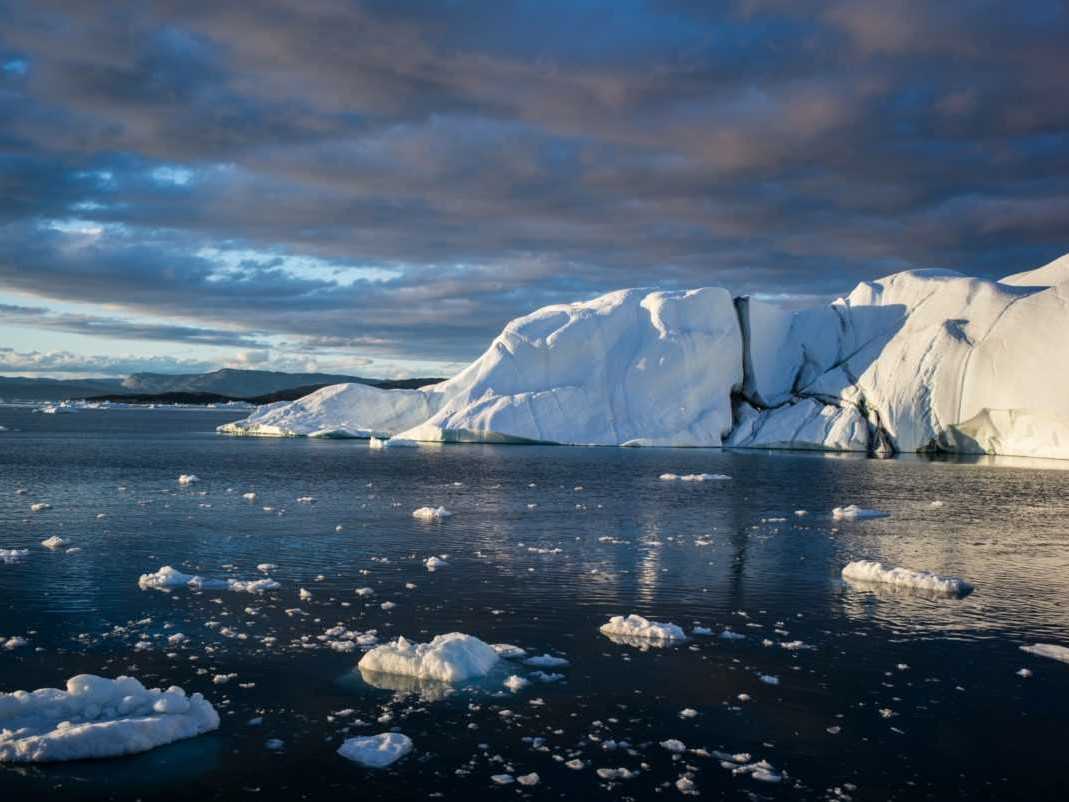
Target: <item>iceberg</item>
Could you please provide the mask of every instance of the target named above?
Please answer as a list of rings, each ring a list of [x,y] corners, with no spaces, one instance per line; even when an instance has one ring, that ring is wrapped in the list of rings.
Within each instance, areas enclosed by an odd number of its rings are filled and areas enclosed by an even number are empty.
[[[627,616],[613,616],[608,623],[601,626],[599,631],[611,639],[620,639],[625,643],[629,644],[632,640],[662,642],[681,640],[686,638],[685,634],[679,626],[671,623],[664,623],[648,620],[638,614],[631,614]]]
[[[369,768],[383,768],[392,764],[410,752],[413,747],[411,739],[401,733],[391,732],[365,737],[348,738],[338,749],[337,753],[347,759]]]
[[[901,567],[885,568],[880,562],[862,560],[848,563],[842,570],[842,578],[848,582],[863,586],[868,585],[884,584],[899,588],[909,589],[950,596],[964,597],[973,591],[973,585],[963,579],[952,577],[945,577],[926,571],[917,571]]]
[[[1069,254],[1044,267],[992,281],[946,270],[910,270],[859,284],[853,291],[827,305],[795,311],[713,287],[684,291],[619,290],[588,301],[545,307],[509,323],[482,355],[452,379],[415,390],[384,390],[354,383],[327,387],[294,402],[262,406],[247,418],[218,428],[223,433],[274,436],[374,436],[376,447],[434,442],[540,443],[579,445],[725,447],[755,449],[801,449],[870,453],[941,452],[1069,459],[1069,374],[1049,369],[1069,333]]]
[[[491,646],[470,635],[455,632],[434,637],[430,643],[414,643],[401,636],[395,641],[378,646],[366,653],[358,663],[361,673],[366,672],[407,676],[422,680],[431,680],[443,683],[461,682],[487,674],[498,662],[499,656]]]
[[[214,707],[197,692],[188,697],[183,689],[173,686],[166,690],[147,689],[136,679],[124,676],[112,679],[91,675],[78,675],[67,680],[66,690],[51,688],[0,694],[0,762],[31,763],[114,757],[142,752],[179,740],[190,738],[219,728],[220,719]]]

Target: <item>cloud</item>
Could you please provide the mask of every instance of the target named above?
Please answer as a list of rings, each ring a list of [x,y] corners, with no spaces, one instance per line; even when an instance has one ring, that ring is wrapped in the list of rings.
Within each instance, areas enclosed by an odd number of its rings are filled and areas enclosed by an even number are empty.
[[[994,277],[1041,264],[1069,249],[1064,228],[1069,199],[1069,113],[1063,78],[1069,71],[1069,11],[1057,0],[1028,0],[1010,7],[988,0],[858,2],[759,0],[714,4],[674,0],[601,9],[565,1],[514,5],[270,0],[255,7],[195,0],[81,5],[41,0],[12,6],[0,36],[0,63],[21,65],[0,72],[0,286],[55,300],[98,304],[110,311],[91,321],[24,315],[24,324],[133,338],[215,343],[258,353],[280,339],[307,358],[465,360],[477,355],[508,319],[536,307],[626,286],[727,286],[734,291],[821,297],[848,291],[855,282],[906,267],[945,266]],[[127,316],[180,323],[126,324]]]
[[[192,373],[210,371],[219,366],[209,361],[161,356],[146,357],[134,354],[124,355],[89,355],[73,353],[68,351],[37,351],[21,352],[8,348],[0,348],[0,373],[6,374],[45,375],[110,376],[123,376],[135,372]]]

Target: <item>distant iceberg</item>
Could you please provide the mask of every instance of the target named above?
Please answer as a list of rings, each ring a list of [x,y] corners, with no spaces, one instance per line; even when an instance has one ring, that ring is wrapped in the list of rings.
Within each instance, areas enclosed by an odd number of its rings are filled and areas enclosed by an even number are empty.
[[[1050,367],[1069,342],[1069,259],[1068,255],[1044,267],[995,282],[944,270],[909,270],[862,284],[829,305],[793,312],[753,298],[734,298],[724,289],[659,292],[620,290],[586,302],[546,307],[509,323],[481,357],[449,381],[415,390],[383,390],[353,383],[327,387],[294,402],[262,406],[246,419],[218,427],[222,433],[247,435],[373,437],[390,445],[428,442],[548,443],[577,445],[684,446],[874,452],[930,452],[992,454],[1069,459],[1069,375]]]

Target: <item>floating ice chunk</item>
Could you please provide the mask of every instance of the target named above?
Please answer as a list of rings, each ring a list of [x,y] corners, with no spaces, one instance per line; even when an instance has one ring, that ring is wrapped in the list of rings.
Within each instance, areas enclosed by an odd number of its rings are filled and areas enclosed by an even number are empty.
[[[746,638],[746,635],[741,633],[736,632],[730,629],[724,629],[721,633],[719,637],[725,640],[741,640]]]
[[[187,486],[200,481],[199,477],[193,474],[183,474],[178,478],[178,482],[180,485]]]
[[[520,784],[526,786],[531,786],[536,785],[540,782],[540,778],[538,774],[534,772],[516,777],[516,781]]]
[[[34,513],[51,509],[52,505],[46,502],[40,502],[31,504],[31,512]]]
[[[886,569],[881,563],[874,561],[862,560],[848,563],[842,570],[842,577],[849,582],[885,584],[900,588],[908,588],[940,594],[962,597],[972,592],[974,586],[962,579],[953,577],[945,577],[929,572],[897,567]]]
[[[684,640],[686,636],[680,627],[671,623],[664,623],[648,620],[636,614],[625,616],[612,616],[609,622],[600,627],[600,633],[610,637],[633,638],[658,641]]]
[[[307,504],[311,504],[315,503],[316,499],[311,496],[301,496],[296,499],[298,503]]]
[[[491,646],[498,655],[500,657],[507,659],[516,659],[526,657],[526,651],[520,647],[509,644],[492,644]]]
[[[683,718],[693,718],[698,715],[698,711],[692,708],[686,708],[679,712],[679,716]]]
[[[378,734],[373,736],[348,738],[338,749],[337,753],[347,759],[369,768],[381,768],[389,766],[412,751],[413,744],[410,738],[400,733],[391,732]]]
[[[955,576],[944,576],[926,571],[914,571],[908,568],[885,568],[877,561],[866,559],[851,561],[842,571],[842,579],[859,584],[881,584],[936,593],[946,596],[968,596],[973,590],[973,586]]]
[[[363,597],[374,595],[375,591],[369,587],[363,587],[355,589],[354,593],[358,596]]]
[[[511,675],[504,681],[503,685],[510,690],[514,692],[518,692],[530,684],[528,680],[517,675]]]
[[[29,554],[29,549],[0,549],[0,563],[9,564],[17,562]]]
[[[299,598],[304,601],[310,600],[314,597],[312,593],[303,587],[299,589]]]
[[[630,770],[625,767],[610,768],[610,767],[596,768],[596,773],[599,778],[607,780],[626,780],[634,778],[640,772]],[[582,768],[582,761],[578,761],[580,766],[573,766],[569,764],[574,761],[564,764],[570,768]]]
[[[0,636],[0,645],[6,650],[12,650],[19,648],[28,644],[28,640],[20,636],[14,636],[6,639],[2,636]],[[0,714],[0,721],[4,720],[2,714]]]
[[[362,671],[402,675],[448,683],[459,682],[484,675],[492,669],[499,659],[494,649],[482,641],[470,635],[456,632],[437,636],[429,643],[413,643],[402,637],[392,642],[378,646],[363,656],[358,665]]]
[[[1020,646],[1021,650],[1034,655],[1051,659],[1065,663],[1069,663],[1069,648],[1053,644],[1038,643],[1034,644]]]
[[[433,572],[441,568],[447,567],[449,562],[436,556],[432,556],[424,561],[424,564],[428,571]]]
[[[675,753],[682,753],[686,751],[686,747],[684,743],[677,739],[670,739],[660,742],[661,746],[670,752]]]
[[[138,582],[139,588],[166,591],[182,587],[188,587],[199,590],[227,590],[237,592],[259,593],[280,588],[279,582],[268,578],[258,580],[216,579],[207,579],[199,576],[185,574],[170,566],[162,566],[157,572],[140,576]]]
[[[780,678],[774,675],[764,674],[758,674],[759,680],[764,683],[770,685],[780,685]]]
[[[688,482],[720,481],[732,479],[729,475],[704,473],[694,474],[686,474],[680,475],[672,473],[664,473],[659,478],[664,481],[676,481],[676,480]]]
[[[710,628],[698,625],[692,628],[692,634],[696,636],[710,636],[713,634],[713,630]]]
[[[438,507],[421,507],[412,512],[412,516],[418,520],[431,521],[436,521],[441,520],[454,514],[443,506]]]
[[[67,541],[60,537],[54,535],[42,541],[40,545],[47,549],[54,550],[58,549],[66,545]]]
[[[832,515],[835,520],[851,520],[889,517],[890,514],[879,510],[862,508],[856,505],[850,505],[843,507],[837,507],[832,510]]]
[[[247,492],[242,494],[242,498],[250,502],[254,502],[257,498],[257,494],[254,492]]]
[[[491,779],[495,784],[504,785],[512,784],[515,780],[511,774],[504,773],[502,774],[496,774],[491,776]]]
[[[549,668],[563,667],[569,665],[569,661],[565,658],[557,657],[547,654],[528,658],[523,662],[527,665],[538,667]]]
[[[219,717],[212,705],[198,693],[188,697],[183,689],[173,686],[165,691],[157,689],[148,690],[135,678],[120,676],[114,680],[92,675],[78,675],[68,680],[66,691],[53,688],[0,694],[0,762],[48,762],[111,757],[142,752],[171,742],[196,736],[218,728]]]
[[[270,563],[262,563],[257,565],[257,570],[264,573],[268,573],[278,567],[276,564]]]

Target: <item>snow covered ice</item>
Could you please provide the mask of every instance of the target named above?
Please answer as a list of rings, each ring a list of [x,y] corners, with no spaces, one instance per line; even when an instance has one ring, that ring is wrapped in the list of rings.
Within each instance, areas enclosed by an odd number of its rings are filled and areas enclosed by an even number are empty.
[[[713,288],[667,292],[623,289],[589,301],[545,307],[509,323],[481,357],[450,380],[415,390],[383,390],[355,383],[327,387],[301,399],[262,406],[247,418],[218,428],[228,434],[377,437],[389,445],[423,442],[538,442],[583,445],[721,446],[769,449],[782,448],[885,453],[927,451],[999,454],[1069,459],[1069,375],[1048,369],[1050,343],[1061,342],[1069,322],[1069,261],[1064,260],[996,282],[944,270],[910,270],[863,283],[830,305],[794,311]]]
[[[347,759],[369,768],[383,768],[392,764],[412,751],[413,745],[411,739],[401,733],[391,732],[372,736],[348,738],[338,749],[337,753]]]
[[[900,588],[906,588],[951,596],[965,596],[972,592],[973,586],[963,579],[952,577],[944,577],[930,572],[913,570],[901,567],[885,568],[880,562],[863,560],[848,563],[842,570],[842,577],[849,582],[864,584],[882,584]]]
[[[1053,644],[1037,643],[1036,644],[1024,645],[1020,647],[1022,651],[1038,656],[1069,664],[1069,647],[1061,646]]]
[[[186,587],[196,590],[225,590],[237,592],[259,593],[280,588],[279,582],[269,578],[255,580],[223,579],[209,579],[195,575],[184,574],[171,566],[162,566],[158,571],[140,576],[138,582],[139,588],[166,591]]]
[[[636,614],[625,616],[613,616],[609,622],[600,627],[600,633],[610,637],[618,637],[626,640],[635,639],[647,641],[665,641],[682,640],[686,638],[684,631],[678,626],[672,623],[663,623],[649,620]]]
[[[395,641],[378,646],[365,654],[358,665],[361,671],[393,674],[448,683],[461,682],[486,675],[499,661],[498,653],[489,645],[470,635],[455,632],[436,636],[428,643],[414,643],[401,636]]]
[[[0,762],[49,762],[112,757],[141,752],[179,740],[193,737],[219,728],[219,717],[212,705],[198,693],[189,696],[179,687],[147,690],[137,679],[124,676],[112,679],[91,675],[78,675],[68,680],[66,690],[51,688],[0,694]]]

